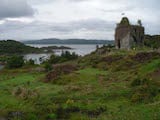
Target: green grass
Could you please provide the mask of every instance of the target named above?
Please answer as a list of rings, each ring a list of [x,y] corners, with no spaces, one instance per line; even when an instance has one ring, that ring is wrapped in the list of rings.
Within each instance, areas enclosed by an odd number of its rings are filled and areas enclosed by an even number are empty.
[[[67,75],[63,75],[58,78],[55,82],[51,83],[45,83],[41,81],[44,79],[46,73],[38,73],[25,68],[13,70],[5,70],[0,72],[0,118],[6,116],[11,112],[20,111],[24,113],[23,119],[44,120],[48,118],[54,119],[59,118],[59,119],[82,120],[121,120],[156,120],[160,119],[160,93],[155,97],[152,102],[146,103],[132,103],[130,97],[132,92],[132,88],[130,85],[131,82],[136,76],[135,72],[140,73],[143,75],[147,75],[158,69],[160,64],[160,59],[156,59],[149,62],[142,64],[138,64],[138,68],[134,69],[122,70],[120,69],[113,72],[113,68],[117,65],[115,63],[111,64],[107,70],[103,70],[86,66],[79,70]],[[32,91],[25,100],[19,95],[13,94],[14,90],[20,87],[25,89],[21,92]],[[33,92],[37,93],[39,96],[32,96]],[[121,60],[117,63],[125,65]],[[125,54],[125,52],[121,51],[121,54]]]
[[[152,60],[151,62],[146,64],[140,68],[140,72],[142,75],[145,74],[150,73],[160,68],[160,59],[155,59],[157,60]]]

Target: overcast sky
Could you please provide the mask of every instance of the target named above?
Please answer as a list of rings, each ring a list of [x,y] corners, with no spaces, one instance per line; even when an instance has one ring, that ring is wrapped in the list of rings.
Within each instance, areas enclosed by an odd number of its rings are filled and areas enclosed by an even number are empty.
[[[98,39],[103,39],[114,40],[114,30],[117,24],[123,16],[122,15],[123,12],[129,18],[131,23],[136,24],[137,20],[141,19],[143,24],[146,28],[145,32],[148,34],[160,34],[160,0],[100,0],[0,0],[0,39],[5,39],[28,40],[32,39],[53,38],[60,38],[64,39],[71,38],[75,38]]]

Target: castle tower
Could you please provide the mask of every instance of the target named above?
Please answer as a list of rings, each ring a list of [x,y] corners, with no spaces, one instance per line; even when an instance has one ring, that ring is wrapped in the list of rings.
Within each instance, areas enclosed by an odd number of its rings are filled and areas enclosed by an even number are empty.
[[[130,49],[137,46],[141,46],[143,45],[144,37],[144,28],[141,24],[141,21],[139,20],[137,25],[131,25],[127,17],[123,17],[120,23],[118,24],[117,25],[115,32],[115,44],[117,49]]]

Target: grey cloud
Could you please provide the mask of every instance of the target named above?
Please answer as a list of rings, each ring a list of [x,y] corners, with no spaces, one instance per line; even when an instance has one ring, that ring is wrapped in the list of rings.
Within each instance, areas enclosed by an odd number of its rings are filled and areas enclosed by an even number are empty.
[[[86,20],[82,20],[64,23],[51,23],[36,21],[29,23],[25,23],[17,21],[11,21],[7,20],[4,24],[0,25],[0,30],[3,32],[6,28],[7,32],[9,30],[24,29],[28,28],[26,29],[35,29],[36,31],[41,30],[45,31],[47,30],[59,32],[71,32],[81,30],[85,30],[85,31],[89,30],[100,31],[109,31],[114,29],[115,25],[115,23],[114,22],[110,22],[99,19],[88,19]]]
[[[0,31],[1,31],[0,35],[0,39],[5,39],[3,38],[10,39],[37,39],[53,37],[64,38],[72,38],[76,36],[77,34],[81,34],[77,37],[81,38],[84,37],[82,38],[106,39],[114,39],[114,34],[115,22],[110,21],[106,21],[99,19],[89,19],[85,20],[82,20],[64,23],[51,23],[36,21],[29,23],[25,23],[17,21],[7,21],[3,24],[0,24]],[[144,23],[144,25],[146,29],[146,33],[154,34],[155,33],[158,31],[160,32],[158,28],[160,27],[154,26],[154,24],[148,23]]]
[[[34,14],[34,10],[32,8],[27,2],[26,0],[0,0],[0,19],[11,18],[24,17],[28,16],[32,16]]]
[[[103,9],[97,9],[99,10],[103,11],[101,12],[110,13],[119,12],[130,11],[135,9],[133,6],[129,5],[130,6],[126,6],[113,9],[105,9],[101,8]]]
[[[83,20],[75,21],[67,23],[62,23],[58,25],[54,26],[53,25],[51,29],[54,31],[67,32],[71,32],[80,30],[85,31],[90,31],[88,30],[93,31],[91,30],[98,31],[108,31],[113,30],[114,26],[114,22],[110,22],[99,19],[86,19],[88,20]]]
[[[146,34],[159,34],[160,32],[159,27],[160,29],[160,23],[159,25],[160,17],[159,7],[160,1],[158,0],[137,0],[133,1],[123,0],[115,0],[117,1],[110,0],[28,0],[29,3],[26,2],[27,0],[0,0],[0,20],[7,18],[14,18],[26,16],[31,16],[34,14],[34,10],[31,8],[37,8],[38,12],[33,19],[38,20],[30,23],[21,22],[17,21],[7,21],[3,24],[0,24],[0,39],[4,38],[19,39],[28,39],[26,38],[32,39],[54,37],[76,37],[74,36],[83,37],[87,37],[100,39],[102,38],[107,39],[108,37],[112,39],[114,38],[114,30],[116,22],[119,22],[122,16],[120,14],[124,12],[130,19],[130,21],[134,23],[135,19],[141,19],[146,29]],[[87,4],[89,6],[83,11],[84,7],[82,6]],[[47,15],[47,12],[53,12],[53,15]],[[56,21],[61,21],[61,23],[56,23]],[[95,3],[101,3],[98,5]],[[65,22],[67,21],[71,21],[73,22]],[[74,22],[73,20],[78,20]],[[62,7],[67,6],[64,8]],[[46,22],[51,21],[53,22]],[[71,2],[71,7],[70,5]],[[53,6],[53,11],[52,9]],[[91,2],[91,6],[90,5]]]
[[[92,1],[90,0],[69,0],[67,1],[76,2],[81,2],[88,1]]]
[[[108,33],[112,32],[114,28],[114,22],[108,22],[103,20],[97,19],[87,19],[89,20],[84,20],[76,21],[65,23],[49,23],[36,21],[31,23],[26,23],[15,21],[7,21],[3,24],[0,25],[0,29],[1,33],[2,34],[0,39],[4,38],[2,37],[11,36],[7,39],[12,38],[21,39],[30,38],[31,40],[32,36],[34,38],[39,38],[43,36],[45,37],[43,38],[48,38],[48,36],[53,37],[57,35],[61,36],[62,35],[70,36],[71,37],[73,33],[76,33],[81,32],[82,37],[84,32],[86,35],[86,33],[91,31],[95,32],[99,32],[106,33],[106,37],[108,37],[107,34]],[[15,36],[18,34],[20,36]],[[90,37],[93,37],[91,34]]]
[[[29,2],[29,3],[37,5],[41,5],[48,4],[53,2],[57,2],[59,0],[28,0]]]

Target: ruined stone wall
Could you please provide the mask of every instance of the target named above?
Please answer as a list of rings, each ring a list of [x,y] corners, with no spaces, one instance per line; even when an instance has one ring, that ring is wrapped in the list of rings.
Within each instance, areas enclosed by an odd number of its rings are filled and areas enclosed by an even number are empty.
[[[144,37],[145,36],[144,33],[144,27],[136,25],[121,25],[121,24],[117,26],[115,34],[115,42],[116,48],[121,49],[130,49],[132,47],[136,46],[143,45]]]
[[[132,38],[130,36],[131,33],[129,31],[128,33],[125,37],[121,39],[121,49],[130,49],[131,45],[130,42]]]
[[[116,47],[119,48],[126,46],[130,43],[126,42],[129,41],[125,38],[128,37],[126,38],[130,37],[128,36],[130,33],[130,28],[131,30],[130,26],[119,26],[116,28],[115,39],[116,43]]]
[[[131,31],[131,36],[133,40],[133,42],[132,40],[130,44],[141,45],[143,45],[145,35],[144,31],[144,27],[138,26],[132,26]]]

